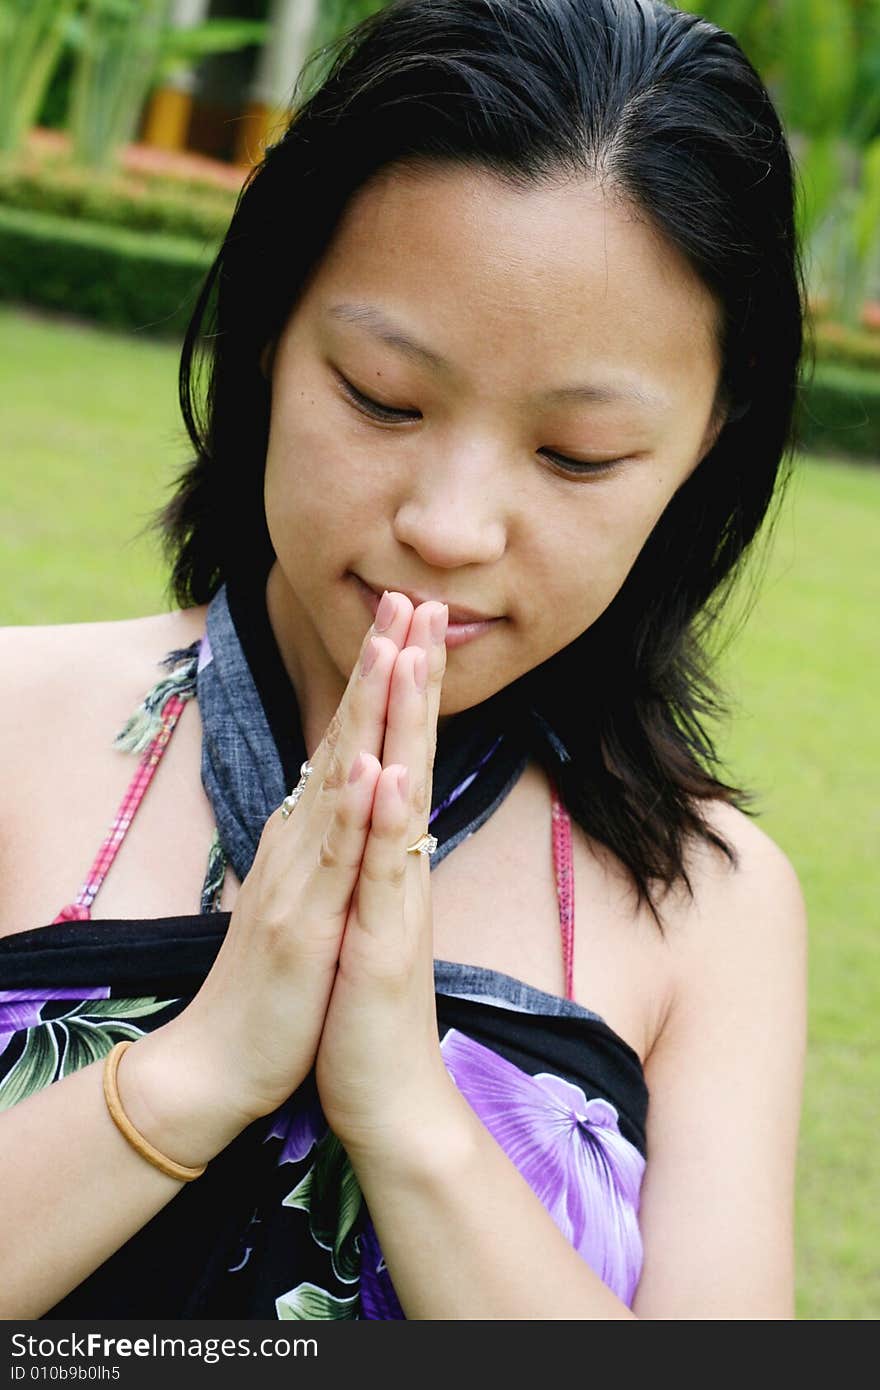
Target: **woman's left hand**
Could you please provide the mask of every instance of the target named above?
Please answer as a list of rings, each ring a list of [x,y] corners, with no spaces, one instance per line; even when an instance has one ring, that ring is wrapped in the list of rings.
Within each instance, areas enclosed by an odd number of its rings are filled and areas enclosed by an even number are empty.
[[[407,643],[398,655],[391,681],[382,763],[366,754],[361,775],[374,783],[372,819],[341,945],[337,971],[324,1022],[315,1064],[317,1088],[325,1118],[352,1158],[385,1154],[438,1119],[456,1092],[439,1048],[433,977],[433,930],[429,855],[405,851],[428,830],[440,695],[446,662],[446,606],[432,602],[420,605],[414,614]],[[426,674],[425,690],[420,690],[414,678],[421,666]],[[431,633],[431,616],[440,619],[439,636]]]

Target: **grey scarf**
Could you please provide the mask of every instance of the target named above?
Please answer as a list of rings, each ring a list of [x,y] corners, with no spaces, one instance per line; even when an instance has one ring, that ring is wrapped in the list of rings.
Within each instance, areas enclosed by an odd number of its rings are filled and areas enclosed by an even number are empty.
[[[221,587],[208,607],[207,642],[203,642],[198,664],[196,692],[203,726],[201,774],[215,815],[221,846],[240,881],[250,870],[264,823],[298,779],[300,763],[307,757],[296,698],[274,640],[265,607],[265,582],[262,578],[251,586]],[[432,868],[489,817],[511,789],[529,761],[520,718],[503,691],[484,704],[453,718],[438,735],[430,827],[440,844],[430,860]]]

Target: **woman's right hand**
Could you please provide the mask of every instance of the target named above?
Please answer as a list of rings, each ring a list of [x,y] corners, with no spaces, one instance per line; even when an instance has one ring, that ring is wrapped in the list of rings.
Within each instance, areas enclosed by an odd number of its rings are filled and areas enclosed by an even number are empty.
[[[194,999],[180,1014],[131,1050],[132,1054],[167,1033],[161,1048],[178,1073],[183,1062],[204,1100],[204,1089],[238,1129],[278,1108],[303,1081],[314,1061],[335,974],[340,945],[369,829],[374,789],[381,768],[368,760],[365,774],[353,785],[347,779],[360,750],[373,754],[381,765],[391,675],[403,645],[430,646],[429,620],[437,605],[427,602],[416,609],[405,595],[395,592],[392,624],[379,635],[371,625],[337,711],[310,762],[314,770],[288,820],[277,809],[266,822],[251,869],[239,889],[228,928],[214,964]],[[377,653],[370,673],[361,678],[362,662],[372,639]]]

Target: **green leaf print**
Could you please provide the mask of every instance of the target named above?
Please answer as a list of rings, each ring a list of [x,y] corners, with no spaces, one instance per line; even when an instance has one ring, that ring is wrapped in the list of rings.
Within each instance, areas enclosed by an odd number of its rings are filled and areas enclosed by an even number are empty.
[[[127,1018],[145,1017],[167,1007],[169,1001],[146,998],[134,1000],[116,1000],[110,999],[84,1001],[71,1010],[57,1018],[47,1022],[46,1026],[56,1027],[67,1040],[67,1045],[62,1054],[59,1077],[68,1075],[89,1064],[104,1057],[118,1041],[128,1039],[135,1040],[144,1035],[144,1030],[133,1023],[123,1021]]]
[[[8,1109],[29,1095],[40,1090],[54,1079],[58,1063],[58,1046],[54,1030],[44,1025],[40,1025],[27,1030],[23,1052],[0,1083],[0,1110]]]
[[[310,1167],[306,1174],[292,1191],[282,1200],[282,1205],[296,1208],[309,1213],[311,1199],[313,1167]]]
[[[354,1283],[359,1277],[360,1262],[357,1239],[354,1229],[362,1204],[362,1196],[357,1179],[343,1146],[333,1132],[328,1130],[316,1146],[314,1163],[297,1185],[283,1200],[282,1204],[308,1212],[310,1233],[317,1244],[330,1251],[334,1274],[344,1283]]]
[[[276,1299],[276,1310],[278,1318],[284,1320],[302,1320],[357,1319],[358,1294],[348,1298],[337,1298],[326,1290],[322,1289],[306,1281]]]
[[[81,1001],[68,1013],[57,1016],[62,1018],[86,1016],[93,1018],[119,1019],[140,1016],[148,1016],[179,1001],[147,997],[132,999],[110,998]]]
[[[137,999],[95,999],[79,1001],[63,1013],[26,1029],[23,1052],[0,1082],[0,1110],[7,1109],[53,1082],[105,1057],[116,1043],[123,1039],[137,1040],[146,1031],[125,1019],[146,1018],[177,1001],[144,997]]]

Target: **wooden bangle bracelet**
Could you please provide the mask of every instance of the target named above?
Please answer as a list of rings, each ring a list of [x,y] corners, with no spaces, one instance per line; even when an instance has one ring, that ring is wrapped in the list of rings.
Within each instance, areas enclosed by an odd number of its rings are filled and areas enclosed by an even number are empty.
[[[103,1074],[103,1089],[108,1110],[116,1126],[136,1151],[167,1175],[180,1181],[191,1181],[203,1174],[207,1165],[196,1168],[184,1166],[166,1157],[139,1133],[125,1114],[119,1097],[117,1085],[117,1069],[123,1052],[132,1045],[132,1040],[124,1040],[117,1043],[106,1057]]]

